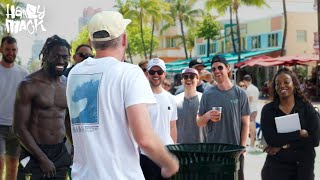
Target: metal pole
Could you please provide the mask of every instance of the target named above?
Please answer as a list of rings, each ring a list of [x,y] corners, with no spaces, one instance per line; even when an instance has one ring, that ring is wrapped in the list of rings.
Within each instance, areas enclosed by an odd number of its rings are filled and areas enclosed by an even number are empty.
[[[319,49],[318,51],[319,59],[320,61],[320,1],[318,0],[317,1],[317,7],[318,23],[318,45]],[[319,72],[318,63],[319,61],[317,61],[316,66],[316,97],[319,98]]]

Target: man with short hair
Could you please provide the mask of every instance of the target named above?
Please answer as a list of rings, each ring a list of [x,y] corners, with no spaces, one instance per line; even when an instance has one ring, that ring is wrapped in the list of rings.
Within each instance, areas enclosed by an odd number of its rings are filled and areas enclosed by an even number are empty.
[[[18,89],[15,103],[14,120],[13,126],[15,134],[18,138],[22,147],[21,151],[19,168],[18,173],[18,180],[31,179],[57,179],[62,180],[66,178],[68,169],[71,163],[71,157],[65,146],[66,134],[71,138],[69,131],[66,127],[69,121],[67,117],[66,82],[66,78],[62,76],[64,70],[67,66],[70,59],[70,45],[66,40],[55,35],[47,39],[41,51],[40,56],[42,55],[42,68],[26,77],[20,84]]]
[[[199,107],[200,100],[202,96],[202,93],[196,91],[196,87],[199,81],[199,76],[198,71],[192,68],[187,68],[182,71],[182,78],[181,82],[184,87],[185,91],[175,96],[175,101],[176,99],[178,113],[177,128],[177,143],[197,143],[204,142],[205,136],[204,132],[204,128],[202,126],[201,128],[197,126],[197,115]]]
[[[72,169],[72,180],[85,179],[114,179],[118,180],[144,179],[142,171],[140,167],[138,146],[155,162],[160,166],[162,176],[166,177],[170,177],[178,171],[179,165],[177,159],[167,151],[160,139],[154,132],[152,128],[147,106],[156,102],[146,77],[138,66],[123,62],[127,45],[126,27],[132,21],[124,18],[119,12],[109,11],[103,11],[94,15],[88,24],[89,38],[90,43],[96,51],[95,58],[89,58],[75,66],[71,71],[68,78],[67,89],[67,98],[70,115],[72,135],[74,148],[74,159]]]
[[[14,108],[14,103],[16,95],[16,91],[19,83],[28,75],[28,72],[21,66],[15,63],[16,56],[18,51],[17,43],[16,39],[11,36],[4,36],[1,41],[0,51],[2,55],[2,58],[0,62],[0,176],[0,180],[3,176],[6,180],[16,180],[17,169],[20,149],[19,141],[14,135],[12,127]],[[5,171],[5,178],[3,175]],[[6,167],[6,169],[3,168]]]
[[[213,76],[217,83],[217,85],[203,93],[200,104],[197,123],[201,127],[207,125],[208,131],[207,138],[209,143],[224,143],[246,146],[249,130],[249,118],[250,112],[247,95],[246,95],[245,91],[238,86],[233,85],[229,77],[229,74],[231,70],[227,60],[222,56],[217,55],[213,57],[211,64]],[[240,158],[239,180],[244,180],[243,169],[243,155]],[[212,109],[214,107],[222,107],[221,115]]]
[[[77,64],[81,62],[89,57],[95,57],[93,56],[92,47],[90,45],[86,44],[82,44],[80,45],[76,48],[75,53],[73,56],[73,58],[75,62],[75,64],[74,64],[70,67],[65,69],[64,73],[62,74],[67,77],[68,77],[68,75],[71,69]]]
[[[243,81],[246,87],[246,90],[245,90],[247,94],[250,108],[250,126],[249,130],[250,138],[250,145],[247,149],[248,152],[255,152],[256,150],[255,146],[256,132],[256,124],[257,110],[257,106],[259,95],[259,90],[256,86],[252,84],[252,79],[250,75],[248,74],[243,77]]]
[[[157,103],[149,107],[150,118],[152,122],[152,126],[156,133],[161,139],[163,144],[167,145],[171,144],[176,143],[177,139],[177,131],[176,127],[177,113],[177,109],[175,101],[173,96],[162,87],[162,83],[165,78],[166,74],[166,69],[164,61],[158,58],[154,58],[149,60],[147,68],[148,75],[147,77],[149,81],[152,91]],[[161,174],[161,170],[156,163],[151,160],[146,152],[142,150],[140,157],[140,164],[144,174],[145,179],[153,179],[155,180],[162,179]]]
[[[203,62],[200,58],[193,58],[189,63],[189,68],[193,68],[197,70],[199,75],[199,79],[200,79],[198,83],[196,88],[197,92],[201,92],[202,93],[211,88],[214,81],[211,74],[209,72],[209,76],[205,76],[205,73],[209,71],[206,71],[205,68],[206,67]],[[177,95],[184,91],[184,87],[182,84],[181,87],[180,85],[175,93],[175,95]],[[202,79],[200,78],[200,76],[206,77],[208,78]],[[202,81],[204,80],[208,81],[206,82]]]

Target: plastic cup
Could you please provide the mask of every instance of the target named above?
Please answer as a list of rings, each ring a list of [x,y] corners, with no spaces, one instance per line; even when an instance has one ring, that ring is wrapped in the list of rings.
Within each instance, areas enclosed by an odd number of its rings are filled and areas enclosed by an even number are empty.
[[[212,110],[216,112],[215,114],[216,114],[213,119],[213,121],[220,121],[221,120],[222,108],[223,107],[212,107]]]

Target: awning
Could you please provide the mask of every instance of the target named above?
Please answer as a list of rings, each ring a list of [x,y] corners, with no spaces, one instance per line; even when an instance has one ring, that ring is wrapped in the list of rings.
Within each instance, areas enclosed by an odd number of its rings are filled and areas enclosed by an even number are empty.
[[[167,63],[166,62],[167,73],[181,73],[183,69],[188,68],[189,62],[191,59],[190,57],[189,59],[179,60],[173,62]],[[246,61],[248,58],[277,51],[281,50],[281,48],[270,48],[268,49],[242,52],[241,55],[241,60],[240,62]],[[220,55],[224,57],[225,57],[229,64],[234,64],[238,62],[238,54],[236,53],[228,53],[224,54],[218,54]],[[212,54],[211,56],[207,57],[200,57],[203,61],[205,65],[206,65],[208,70],[210,70],[211,60],[213,56]]]
[[[275,66],[282,65],[287,66],[302,65],[306,65],[313,62],[319,61],[319,57],[316,55],[298,55],[294,56],[285,56],[273,58],[268,56],[259,56],[251,58],[246,61],[238,63],[235,64],[235,67],[240,67],[240,68],[248,66]]]

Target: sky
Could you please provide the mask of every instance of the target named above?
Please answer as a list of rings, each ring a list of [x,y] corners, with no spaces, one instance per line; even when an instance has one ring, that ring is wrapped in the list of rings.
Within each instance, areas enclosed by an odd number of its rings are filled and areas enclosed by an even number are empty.
[[[25,30],[12,35],[17,38],[19,50],[18,56],[20,56],[22,60],[22,64],[26,65],[31,56],[32,43],[35,39],[44,40],[53,35],[56,34],[66,39],[70,42],[75,38],[79,31],[79,17],[81,17],[84,9],[90,7],[95,8],[100,8],[103,10],[112,10],[116,0],[19,0],[26,4],[30,4],[34,6],[40,6],[40,11],[43,11],[43,7],[45,7],[45,12],[43,20],[43,25],[47,31],[43,31],[39,27],[37,33],[31,34]],[[282,14],[282,0],[267,0],[267,2],[270,7],[261,8],[247,7],[242,6],[239,10],[239,14],[240,22],[250,21],[250,20]],[[306,12],[315,11],[313,7],[314,3],[314,0],[287,0],[287,11]],[[205,0],[198,0],[196,4],[200,7],[203,7]],[[227,15],[220,18],[221,19],[228,19],[228,12]]]

